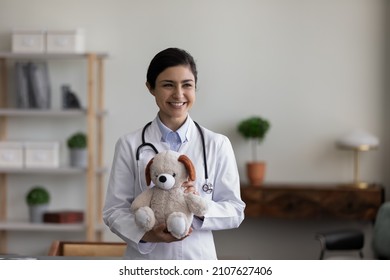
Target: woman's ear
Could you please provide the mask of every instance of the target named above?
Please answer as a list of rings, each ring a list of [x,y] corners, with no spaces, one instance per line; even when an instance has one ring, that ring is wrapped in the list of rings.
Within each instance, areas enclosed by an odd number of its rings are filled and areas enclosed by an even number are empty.
[[[146,82],[145,84],[151,94],[154,96],[154,90],[151,86],[149,82]]]

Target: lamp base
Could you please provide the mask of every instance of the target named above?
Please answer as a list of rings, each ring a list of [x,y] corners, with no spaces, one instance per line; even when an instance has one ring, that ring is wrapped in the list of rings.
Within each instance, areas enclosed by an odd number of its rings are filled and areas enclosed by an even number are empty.
[[[365,189],[369,188],[370,184],[367,182],[351,182],[353,183],[345,184],[341,185],[341,187],[348,188],[361,189]]]
[[[369,185],[367,182],[354,182],[352,186],[356,188],[363,189],[367,189]]]

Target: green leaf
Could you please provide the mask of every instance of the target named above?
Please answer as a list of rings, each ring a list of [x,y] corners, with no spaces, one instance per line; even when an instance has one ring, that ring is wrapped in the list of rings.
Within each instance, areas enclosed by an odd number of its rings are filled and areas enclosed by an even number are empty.
[[[44,187],[40,186],[35,186],[27,193],[26,197],[26,201],[28,205],[34,205],[45,204],[49,202],[50,200],[50,196],[48,192]]]
[[[81,132],[77,132],[69,137],[67,141],[67,144],[69,148],[86,148],[87,146],[87,138],[86,134]]]

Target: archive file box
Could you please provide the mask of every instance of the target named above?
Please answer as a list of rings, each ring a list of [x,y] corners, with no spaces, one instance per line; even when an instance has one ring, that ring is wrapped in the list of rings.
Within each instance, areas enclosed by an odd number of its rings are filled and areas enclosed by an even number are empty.
[[[59,142],[25,142],[25,168],[59,168]]]
[[[46,51],[49,53],[81,53],[85,51],[85,40],[84,31],[81,29],[77,29],[73,30],[48,30],[46,34]]]
[[[46,46],[46,40],[45,31],[41,30],[14,30],[12,33],[12,52],[19,53],[44,53]]]
[[[24,146],[23,142],[11,141],[0,141],[0,168],[23,168],[24,162]]]

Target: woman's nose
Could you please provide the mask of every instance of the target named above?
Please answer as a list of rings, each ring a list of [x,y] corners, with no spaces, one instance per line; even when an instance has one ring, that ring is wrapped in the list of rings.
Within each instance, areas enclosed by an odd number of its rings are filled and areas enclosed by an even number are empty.
[[[177,96],[182,96],[184,92],[182,87],[180,86],[176,86],[178,87],[175,87],[174,95]]]

